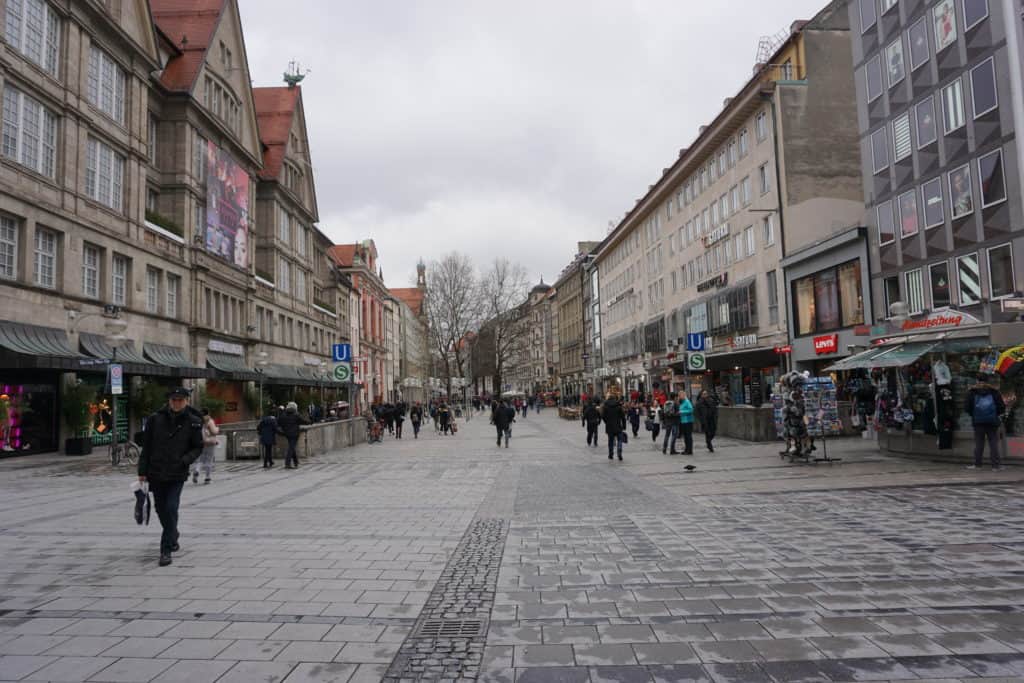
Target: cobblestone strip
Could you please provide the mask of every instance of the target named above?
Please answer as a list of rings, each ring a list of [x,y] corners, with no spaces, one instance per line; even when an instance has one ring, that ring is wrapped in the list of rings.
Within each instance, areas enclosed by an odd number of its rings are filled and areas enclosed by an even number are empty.
[[[494,603],[499,571],[509,527],[507,520],[491,518],[475,520],[464,535],[427,600],[415,625],[392,662],[383,680],[387,683],[431,681],[470,681],[479,678],[490,613]]]

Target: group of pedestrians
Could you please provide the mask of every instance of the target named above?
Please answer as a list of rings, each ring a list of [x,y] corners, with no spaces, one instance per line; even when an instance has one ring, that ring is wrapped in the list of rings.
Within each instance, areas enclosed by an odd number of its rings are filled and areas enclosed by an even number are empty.
[[[699,424],[704,434],[708,452],[714,453],[713,441],[717,432],[718,416],[718,404],[714,397],[706,390],[700,393],[695,406],[685,392],[680,392],[674,401],[670,398],[660,405],[656,399],[649,402],[635,401],[623,404],[617,394],[609,394],[603,403],[593,400],[586,403],[581,414],[581,422],[587,433],[587,445],[595,447],[599,444],[599,428],[603,421],[608,439],[608,457],[622,459],[622,445],[628,442],[627,430],[631,429],[634,438],[638,437],[642,419],[646,430],[650,432],[652,441],[657,445],[659,434],[665,432],[661,445],[663,453],[693,455],[693,432],[695,423]],[[675,449],[680,435],[683,439],[684,449],[681,453]]]
[[[299,414],[297,403],[290,402],[276,413],[268,413],[263,416],[257,426],[257,430],[261,446],[263,458],[263,468],[268,469],[274,467],[274,449],[278,435],[285,436],[287,447],[285,458],[285,469],[293,469],[298,468],[297,443],[301,430],[301,426],[309,422]]]

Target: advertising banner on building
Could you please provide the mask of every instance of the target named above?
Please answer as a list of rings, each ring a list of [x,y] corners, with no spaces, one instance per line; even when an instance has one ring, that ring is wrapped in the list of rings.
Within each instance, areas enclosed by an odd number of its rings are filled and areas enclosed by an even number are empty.
[[[207,199],[205,244],[206,250],[242,268],[248,268],[248,247],[250,222],[249,209],[249,176],[234,160],[230,155],[212,142],[208,142],[207,157]]]

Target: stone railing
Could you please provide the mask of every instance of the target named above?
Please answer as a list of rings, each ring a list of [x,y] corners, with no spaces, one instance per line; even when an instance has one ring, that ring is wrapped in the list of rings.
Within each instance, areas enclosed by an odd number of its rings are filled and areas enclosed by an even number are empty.
[[[350,419],[302,426],[297,451],[300,460],[311,455],[321,454],[366,442],[366,420],[361,417]],[[255,421],[219,425],[225,449],[224,456],[227,460],[261,459],[262,455]],[[275,460],[283,460],[287,447],[286,439],[279,435],[276,440],[274,454]]]

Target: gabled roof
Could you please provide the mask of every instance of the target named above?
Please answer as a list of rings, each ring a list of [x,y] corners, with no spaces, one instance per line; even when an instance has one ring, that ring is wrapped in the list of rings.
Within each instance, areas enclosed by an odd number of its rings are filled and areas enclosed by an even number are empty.
[[[191,91],[204,61],[205,55],[224,9],[225,0],[149,0],[154,19],[161,30],[179,50],[180,54],[170,59],[161,76],[161,82],[170,91]],[[187,41],[182,44],[183,37]]]
[[[425,290],[418,288],[393,288],[389,290],[393,296],[397,298],[407,305],[413,312],[417,316],[424,314],[422,309],[425,296]]]
[[[264,87],[252,88],[260,137],[264,145],[263,166],[259,176],[265,180],[275,180],[279,178],[281,168],[285,155],[297,103],[301,95],[300,86],[290,87]]]
[[[347,244],[343,245],[336,245],[329,248],[328,253],[338,266],[351,267],[354,261],[354,256],[358,245],[354,244]]]

